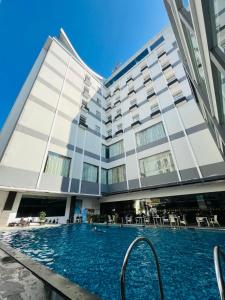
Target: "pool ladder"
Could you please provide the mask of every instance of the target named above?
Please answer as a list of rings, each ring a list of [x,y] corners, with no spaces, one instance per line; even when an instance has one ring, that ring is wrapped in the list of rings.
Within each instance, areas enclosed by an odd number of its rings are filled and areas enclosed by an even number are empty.
[[[214,261],[216,276],[218,286],[220,297],[221,300],[225,300],[225,284],[222,272],[221,259],[222,258],[225,262],[225,255],[223,251],[221,250],[219,246],[215,246],[214,249]]]
[[[125,300],[126,299],[125,292],[125,274],[129,256],[133,249],[136,244],[142,241],[143,242],[147,243],[147,244],[150,248],[153,254],[155,261],[157,272],[158,281],[159,285],[160,296],[160,300],[163,300],[164,298],[163,287],[161,278],[160,267],[157,255],[155,250],[150,240],[145,237],[137,237],[130,245],[126,253],[123,263],[121,271],[120,280],[120,288],[121,300]]]

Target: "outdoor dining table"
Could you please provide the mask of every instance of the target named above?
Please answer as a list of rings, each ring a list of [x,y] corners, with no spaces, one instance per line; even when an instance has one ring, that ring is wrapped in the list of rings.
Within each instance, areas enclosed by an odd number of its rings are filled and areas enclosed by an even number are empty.
[[[154,225],[162,225],[162,218],[159,216],[153,216],[153,219]]]
[[[203,216],[200,216],[196,217],[196,222],[197,220],[201,221],[205,220],[208,226],[210,226],[208,218]]]

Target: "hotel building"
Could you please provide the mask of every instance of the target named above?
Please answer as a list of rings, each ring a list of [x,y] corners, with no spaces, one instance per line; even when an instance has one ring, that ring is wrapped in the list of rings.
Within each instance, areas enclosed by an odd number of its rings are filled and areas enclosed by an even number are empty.
[[[63,224],[77,214],[82,213],[85,221],[87,214],[109,213],[114,211],[124,214],[141,211],[147,205],[165,201],[170,204],[188,202],[204,208],[210,202],[217,201],[224,195],[225,187],[224,181],[225,171],[224,155],[211,129],[211,124],[201,112],[203,105],[190,80],[180,58],[180,52],[172,30],[169,26],[148,42],[133,56],[113,72],[109,79],[104,79],[88,67],[79,57],[62,28],[58,37],[49,37],[45,43],[13,106],[0,135],[0,225],[5,225],[22,217],[37,217],[40,211],[46,211],[48,219],[56,219]]]

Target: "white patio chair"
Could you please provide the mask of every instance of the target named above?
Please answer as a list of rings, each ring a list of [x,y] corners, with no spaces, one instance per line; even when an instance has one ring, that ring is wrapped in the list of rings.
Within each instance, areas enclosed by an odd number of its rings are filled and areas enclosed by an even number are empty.
[[[111,224],[113,223],[113,221],[110,214],[109,216],[108,214],[108,223]]]
[[[163,225],[170,224],[170,220],[166,217],[163,217],[162,219]]]
[[[150,224],[150,220],[149,217],[144,217],[144,223],[145,225],[149,225]]]
[[[204,226],[205,223],[205,219],[201,217],[196,217],[196,222],[197,220],[198,227],[202,227],[201,226],[202,223]]]
[[[183,219],[180,219],[180,225],[188,226],[187,225],[186,215],[183,215]]]
[[[213,218],[210,218],[209,222],[211,226],[212,224],[214,228],[214,225],[218,225],[220,228],[220,225],[218,221],[218,217],[219,216],[215,215],[214,216]]]
[[[169,217],[169,221],[171,226],[176,226],[176,221],[174,215],[170,214]]]
[[[126,224],[132,224],[132,217],[126,217]]]

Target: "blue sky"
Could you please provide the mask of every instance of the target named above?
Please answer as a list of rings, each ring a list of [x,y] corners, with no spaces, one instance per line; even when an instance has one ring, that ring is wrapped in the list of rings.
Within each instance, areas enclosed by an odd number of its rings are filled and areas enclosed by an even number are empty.
[[[122,63],[138,50],[148,40],[153,37],[164,27],[169,23],[163,3],[163,0],[0,0],[0,35],[1,39],[0,58],[0,130],[6,118],[24,81],[48,35],[56,36],[61,26],[65,31],[73,45],[83,60],[95,71],[105,77],[109,76],[117,63]]]

